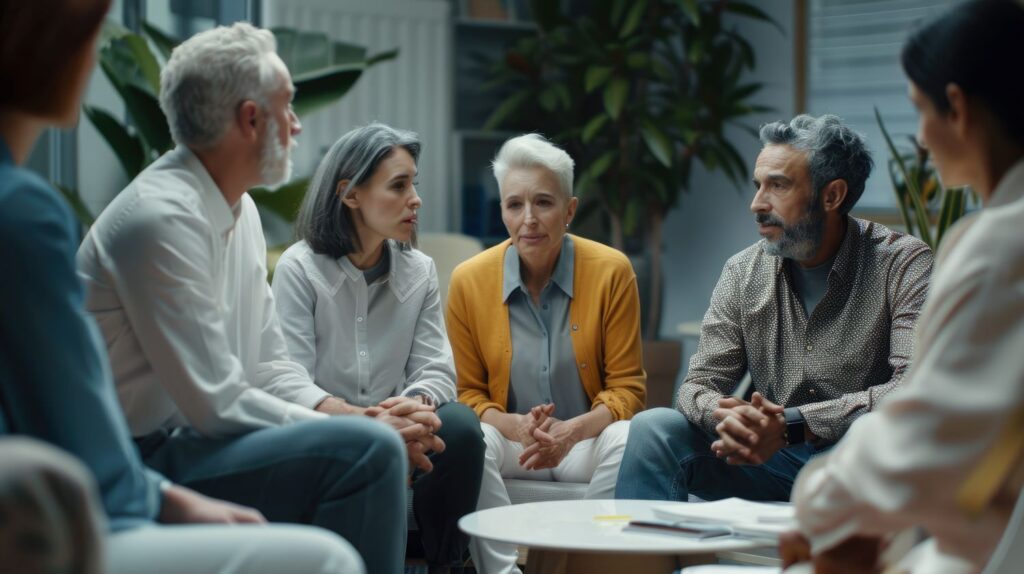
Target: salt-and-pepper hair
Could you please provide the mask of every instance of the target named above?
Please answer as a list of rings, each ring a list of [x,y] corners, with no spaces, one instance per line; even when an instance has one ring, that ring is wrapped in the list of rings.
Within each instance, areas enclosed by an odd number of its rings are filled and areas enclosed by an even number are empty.
[[[559,183],[562,192],[567,199],[573,197],[573,176],[574,162],[567,152],[552,143],[540,134],[530,133],[509,139],[502,146],[492,163],[493,172],[501,191],[504,178],[510,169],[541,167],[545,168],[555,175]]]
[[[269,106],[269,94],[282,85],[268,56],[276,52],[276,40],[270,31],[258,28],[240,21],[230,26],[222,26],[196,34],[175,48],[161,73],[160,106],[167,118],[172,137],[176,143],[199,149],[207,148],[216,144],[224,135],[243,101],[252,99],[265,109]]]
[[[799,115],[787,123],[779,121],[763,125],[760,129],[760,139],[763,145],[773,144],[788,145],[806,153],[812,184],[813,198],[816,203],[824,186],[839,178],[847,183],[847,195],[839,209],[842,214],[848,213],[863,194],[866,181],[872,170],[873,161],[864,137],[843,124],[840,117],[833,115],[823,115],[816,118],[809,115]]]
[[[296,222],[296,234],[298,239],[305,240],[315,253],[328,254],[335,258],[360,251],[361,247],[350,209],[340,199],[372,178],[380,163],[398,148],[404,148],[417,163],[421,148],[418,135],[410,131],[396,129],[381,123],[372,124],[349,131],[333,144],[317,168],[301,206]],[[349,179],[349,184],[342,190],[338,190],[339,182]]]

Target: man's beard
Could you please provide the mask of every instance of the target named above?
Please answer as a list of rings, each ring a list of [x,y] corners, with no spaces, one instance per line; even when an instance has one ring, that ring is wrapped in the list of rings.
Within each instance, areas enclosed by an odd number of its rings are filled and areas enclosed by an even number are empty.
[[[260,162],[261,176],[264,185],[271,186],[276,186],[289,180],[292,174],[293,164],[291,157],[291,149],[295,147],[297,143],[294,139],[290,139],[288,148],[282,145],[278,136],[278,122],[271,116],[266,123],[264,137],[265,143],[261,152]]]
[[[825,223],[824,210],[815,199],[810,204],[802,217],[797,221],[791,224],[787,224],[780,218],[770,213],[760,213],[756,215],[757,224],[778,225],[781,229],[781,235],[777,241],[771,241],[762,238],[762,246],[766,254],[801,261],[805,261],[812,258],[821,246]]]

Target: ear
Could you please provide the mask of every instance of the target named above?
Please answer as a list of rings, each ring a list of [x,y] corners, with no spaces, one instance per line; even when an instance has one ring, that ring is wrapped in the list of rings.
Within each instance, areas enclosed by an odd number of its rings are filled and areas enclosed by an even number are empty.
[[[837,212],[847,196],[848,192],[848,186],[846,181],[842,179],[836,179],[827,184],[823,189],[821,194],[821,198],[824,211],[828,212],[833,211]]]
[[[954,83],[949,83],[946,87],[946,95],[949,102],[950,106],[947,116],[951,126],[960,137],[964,137],[968,129],[968,125],[972,119],[966,95],[960,86]]]
[[[571,197],[568,202],[567,216],[564,224],[569,225],[574,218],[578,205],[579,201],[577,197]]]
[[[344,179],[339,181],[336,187],[335,192],[340,199],[342,203],[351,209],[356,209],[359,205],[359,201],[357,195],[357,191],[354,187],[349,194],[345,195],[351,181],[350,179]]]
[[[258,141],[260,133],[259,124],[262,120],[260,107],[253,100],[246,100],[239,106],[236,118],[236,124],[245,141]]]

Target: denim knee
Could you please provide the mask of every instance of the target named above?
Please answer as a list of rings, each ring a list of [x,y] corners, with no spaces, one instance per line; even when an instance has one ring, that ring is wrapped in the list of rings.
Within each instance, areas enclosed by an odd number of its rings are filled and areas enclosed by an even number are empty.
[[[707,443],[706,437],[701,429],[691,423],[684,414],[676,410],[662,407],[641,412],[632,419],[629,432],[629,442],[630,448],[648,449],[662,447],[668,447],[674,450],[697,450],[701,444]]]

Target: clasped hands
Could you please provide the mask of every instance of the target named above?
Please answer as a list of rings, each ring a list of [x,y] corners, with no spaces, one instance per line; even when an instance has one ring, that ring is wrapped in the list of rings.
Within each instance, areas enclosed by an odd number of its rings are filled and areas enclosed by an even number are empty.
[[[436,434],[441,426],[441,422],[435,411],[436,407],[422,394],[414,397],[399,396],[389,397],[375,406],[363,408],[348,404],[344,400],[333,397],[326,399],[317,407],[318,411],[334,414],[359,414],[371,417],[387,424],[397,430],[406,445],[410,466],[428,472],[434,468],[428,456],[432,452],[439,453],[445,451],[445,443]]]
[[[525,447],[519,458],[519,465],[527,470],[538,470],[554,468],[558,466],[573,447],[580,440],[577,428],[571,421],[564,421],[553,417],[555,405],[550,403],[533,407],[528,415],[520,415],[516,430],[516,437],[509,437],[520,442]]]
[[[721,398],[718,402],[719,408],[715,409],[713,416],[720,421],[716,427],[720,438],[711,444],[711,450],[719,457],[734,465],[759,465],[765,462],[786,445],[784,408],[766,399],[758,392],[754,392],[750,403],[735,397]]]

